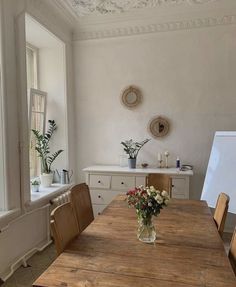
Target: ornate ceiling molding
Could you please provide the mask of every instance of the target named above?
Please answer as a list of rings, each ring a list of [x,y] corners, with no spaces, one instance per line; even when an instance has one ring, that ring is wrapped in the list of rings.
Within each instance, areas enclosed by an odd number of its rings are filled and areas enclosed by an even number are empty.
[[[77,17],[80,17],[88,15],[100,15],[117,14],[135,10],[140,9],[151,8],[158,8],[162,6],[185,4],[203,4],[217,1],[219,0],[58,0],[58,2],[63,2],[72,13],[77,15]]]
[[[74,34],[74,40],[87,40],[107,38],[117,37],[121,37],[135,35],[153,33],[173,31],[195,29],[211,27],[236,24],[236,15],[230,15],[200,18],[185,20],[174,21],[158,23],[142,24],[138,25],[138,24],[124,26],[122,27],[118,26],[113,28],[107,28],[107,25],[100,28],[96,27],[90,30],[88,28],[79,30]]]

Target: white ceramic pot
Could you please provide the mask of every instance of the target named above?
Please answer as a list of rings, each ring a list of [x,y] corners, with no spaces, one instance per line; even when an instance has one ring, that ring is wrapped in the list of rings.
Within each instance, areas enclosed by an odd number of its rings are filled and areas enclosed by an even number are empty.
[[[48,174],[44,173],[40,175],[41,186],[43,187],[47,187],[51,186],[53,179],[53,173]]]
[[[34,192],[39,192],[39,185],[31,185],[31,191]]]

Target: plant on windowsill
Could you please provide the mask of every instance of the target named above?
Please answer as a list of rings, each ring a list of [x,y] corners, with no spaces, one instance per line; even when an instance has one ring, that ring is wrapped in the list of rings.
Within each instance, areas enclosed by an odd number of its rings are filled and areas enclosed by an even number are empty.
[[[31,180],[31,191],[34,192],[39,192],[40,181],[35,179],[36,180]]]
[[[57,126],[54,120],[49,120],[48,123],[49,123],[49,127],[46,133],[44,134],[40,133],[40,131],[33,129],[32,130],[33,133],[36,139],[36,144],[35,149],[37,152],[41,160],[41,173],[40,177],[41,185],[45,187],[49,187],[52,183],[53,177],[52,169],[51,171],[52,164],[55,160],[63,151],[61,149],[51,154],[50,155],[50,150],[49,143],[55,130],[57,129]]]
[[[128,159],[128,164],[129,168],[136,168],[136,159],[138,154],[140,150],[143,146],[145,144],[149,141],[151,140],[149,139],[145,139],[144,141],[140,142],[134,142],[131,138],[130,140],[124,141],[121,142],[121,143],[124,147],[124,151],[128,154],[129,158]]]

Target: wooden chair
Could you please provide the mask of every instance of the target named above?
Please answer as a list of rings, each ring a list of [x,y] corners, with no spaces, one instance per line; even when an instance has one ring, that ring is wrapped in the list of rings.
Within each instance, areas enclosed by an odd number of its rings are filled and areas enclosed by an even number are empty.
[[[214,214],[213,218],[214,218],[219,234],[222,236],[227,215],[229,201],[230,199],[228,195],[224,193],[220,193],[220,194],[218,197]]]
[[[58,255],[63,252],[65,248],[70,242],[73,239],[79,234],[79,229],[78,225],[77,220],[70,202],[61,205],[57,207],[52,211],[51,216],[52,220],[51,221],[51,227],[56,247],[57,253]]]
[[[81,232],[94,220],[94,216],[92,206],[89,188],[85,183],[80,184],[76,185],[75,186],[71,188],[71,203],[74,209],[79,227],[80,232]]]
[[[236,276],[236,227],[235,229],[231,240],[229,252],[228,256],[234,272]]]
[[[170,176],[165,174],[149,174],[147,178],[147,185],[149,186],[153,186],[157,189],[161,191],[165,190],[166,191],[168,192],[171,197],[171,192],[172,182]]]

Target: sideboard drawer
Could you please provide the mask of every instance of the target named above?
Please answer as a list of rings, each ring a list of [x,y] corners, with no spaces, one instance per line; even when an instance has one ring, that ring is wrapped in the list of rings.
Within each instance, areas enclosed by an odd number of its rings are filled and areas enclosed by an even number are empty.
[[[111,185],[113,190],[120,190],[127,191],[135,187],[135,177],[133,176],[114,176],[116,175],[112,176],[112,183]]]
[[[93,209],[94,217],[96,217],[102,213],[102,212],[106,207],[106,205],[93,204]]]
[[[119,191],[103,190],[94,190],[90,191],[92,203],[95,204],[106,204],[106,205],[110,203],[120,192]]]
[[[91,188],[95,188],[108,189],[110,188],[111,176],[103,175],[97,175],[91,174],[93,175],[90,175],[89,183],[89,187]]]

